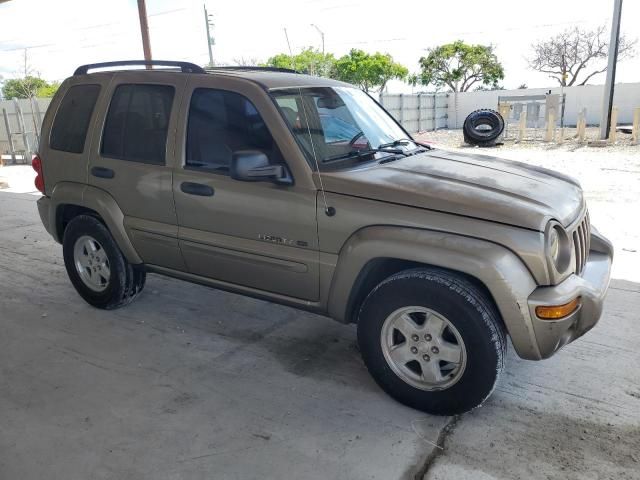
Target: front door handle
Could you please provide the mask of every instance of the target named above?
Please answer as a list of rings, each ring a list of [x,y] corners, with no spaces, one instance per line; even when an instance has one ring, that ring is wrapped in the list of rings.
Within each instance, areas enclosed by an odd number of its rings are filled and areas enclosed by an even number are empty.
[[[190,182],[182,182],[180,186],[182,192],[193,195],[204,196],[214,196],[214,189],[208,185]]]
[[[114,178],[115,174],[115,172],[111,169],[103,167],[95,166],[91,168],[91,174],[96,177],[108,179],[110,179]]]

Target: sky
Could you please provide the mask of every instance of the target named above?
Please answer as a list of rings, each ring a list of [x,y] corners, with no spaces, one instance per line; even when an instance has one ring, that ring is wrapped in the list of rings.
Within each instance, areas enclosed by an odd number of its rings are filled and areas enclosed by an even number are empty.
[[[352,48],[389,53],[412,72],[417,72],[419,58],[427,53],[428,48],[460,39],[470,43],[492,44],[505,69],[505,88],[516,88],[523,83],[531,87],[553,87],[555,81],[529,69],[525,58],[533,42],[544,39],[573,26],[592,28],[600,24],[610,25],[614,0],[540,0],[526,2],[517,0],[494,0],[483,2],[475,0],[439,1],[423,0],[288,0],[236,1],[205,0],[208,10],[213,15],[214,59],[219,64],[232,64],[242,59],[263,61],[275,54],[289,51],[284,32],[285,27],[294,53],[309,45],[321,49],[321,37],[313,23],[325,33],[325,50],[340,57]],[[49,80],[64,80],[80,64],[120,59],[143,58],[136,0],[12,0],[0,5],[0,73],[5,79],[21,75],[26,48],[29,68]],[[203,6],[203,0],[146,0],[153,57],[157,59],[186,60],[201,64],[208,62]],[[640,37],[640,26],[632,20],[640,18],[640,1],[628,0],[623,5],[622,32],[634,38]],[[638,57],[618,64],[617,82],[640,82],[640,47]],[[389,85],[389,91],[411,91],[410,87],[395,82]],[[600,74],[589,83],[603,83],[605,76]]]

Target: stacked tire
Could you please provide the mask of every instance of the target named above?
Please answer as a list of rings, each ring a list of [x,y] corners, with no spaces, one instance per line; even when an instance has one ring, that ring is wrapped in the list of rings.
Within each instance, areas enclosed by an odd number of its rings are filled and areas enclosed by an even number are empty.
[[[494,146],[504,129],[504,120],[499,112],[489,109],[479,109],[469,114],[466,118],[463,127],[464,141],[470,145],[486,147],[487,146]]]

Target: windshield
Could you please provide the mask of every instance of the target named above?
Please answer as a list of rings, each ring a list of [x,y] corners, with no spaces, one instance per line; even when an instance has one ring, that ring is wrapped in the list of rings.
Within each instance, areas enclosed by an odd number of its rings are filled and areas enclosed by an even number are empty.
[[[355,163],[370,160],[377,160],[408,151],[414,150],[418,147],[386,112],[369,96],[358,88],[344,87],[323,87],[319,88],[298,88],[274,91],[272,94],[285,120],[311,163],[315,166],[316,157],[320,169],[348,168]]]

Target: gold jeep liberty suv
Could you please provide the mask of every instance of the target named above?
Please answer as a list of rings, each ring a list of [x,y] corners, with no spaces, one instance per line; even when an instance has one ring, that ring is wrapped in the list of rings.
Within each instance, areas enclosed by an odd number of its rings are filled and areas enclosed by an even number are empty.
[[[81,66],[61,85],[45,116],[38,156],[33,160],[37,188],[44,194],[37,203],[44,227],[62,245],[67,274],[80,296],[96,308],[111,309],[126,305],[142,291],[148,271],[310,311],[356,325],[362,358],[377,383],[390,395],[404,404],[435,414],[456,414],[480,405],[492,391],[505,362],[508,335],[520,358],[542,360],[591,329],[598,322],[609,281],[613,248],[591,225],[581,187],[573,178],[545,169],[486,156],[448,152],[415,141],[372,97],[348,84],[280,69],[235,67],[206,70],[186,62],[121,61]]]

